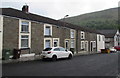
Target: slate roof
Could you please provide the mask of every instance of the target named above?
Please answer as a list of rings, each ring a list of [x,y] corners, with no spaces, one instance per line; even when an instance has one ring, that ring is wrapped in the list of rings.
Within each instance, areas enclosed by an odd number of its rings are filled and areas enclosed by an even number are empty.
[[[23,19],[35,21],[40,22],[51,24],[59,26],[63,26],[74,29],[79,30],[85,31],[88,32],[101,34],[101,33],[97,31],[92,29],[79,26],[68,23],[53,19],[46,17],[41,16],[36,14],[28,13],[26,13],[22,11],[16,9],[10,8],[0,8],[1,11],[2,9],[2,13],[0,13],[2,15],[8,16],[15,17]]]
[[[99,30],[97,31],[105,35],[106,38],[113,38],[115,35],[117,31],[118,30],[112,29],[114,30],[110,29],[106,29],[108,30]]]

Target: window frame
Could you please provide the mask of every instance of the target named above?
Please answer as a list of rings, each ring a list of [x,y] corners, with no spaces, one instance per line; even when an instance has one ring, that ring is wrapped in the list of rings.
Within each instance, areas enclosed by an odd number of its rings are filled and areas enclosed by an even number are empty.
[[[50,40],[50,49],[52,46],[52,38],[44,38],[44,50],[46,47],[46,40]]]
[[[21,33],[29,33],[30,32],[30,25],[28,21],[21,21]],[[23,22],[28,23],[28,24],[23,24]],[[28,28],[26,29],[26,28]],[[25,29],[24,28],[25,28]],[[26,31],[27,30],[27,31]]]
[[[56,39],[58,42],[56,47],[59,47],[60,42],[59,44],[59,38],[53,38],[53,46],[54,48],[54,43]]]
[[[73,39],[71,39],[71,48],[75,48],[75,40]]]
[[[48,24],[44,24],[44,36],[52,36],[52,25]],[[46,28],[49,27],[50,27],[50,34],[46,34]]]
[[[85,39],[85,32],[83,31],[81,31],[81,37],[80,35],[81,39]]]
[[[29,35],[21,35],[21,46],[19,47],[24,48],[29,48]],[[28,42],[27,43],[27,47],[22,46],[22,40],[27,40]],[[22,36],[28,36],[28,38],[22,38]]]
[[[85,48],[85,41],[81,41],[81,50],[84,50]],[[82,43],[83,43],[83,44],[82,45]]]
[[[29,37],[28,42],[28,48],[31,48],[31,21],[22,19],[19,19],[19,35],[18,48],[20,49],[25,47],[21,47],[21,36],[24,35],[28,35],[28,39]],[[28,22],[29,24],[29,28],[28,26],[29,30],[28,28],[29,32],[21,32],[21,27],[22,23],[21,25],[22,22]]]
[[[75,30],[71,29],[70,32],[70,38],[75,38]]]

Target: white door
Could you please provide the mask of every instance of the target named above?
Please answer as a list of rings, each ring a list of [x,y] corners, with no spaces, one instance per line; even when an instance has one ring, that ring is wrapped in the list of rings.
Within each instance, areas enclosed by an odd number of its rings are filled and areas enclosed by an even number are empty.
[[[0,15],[0,60],[2,57],[2,44],[3,42],[2,43],[3,35],[2,37],[3,33],[3,19]]]

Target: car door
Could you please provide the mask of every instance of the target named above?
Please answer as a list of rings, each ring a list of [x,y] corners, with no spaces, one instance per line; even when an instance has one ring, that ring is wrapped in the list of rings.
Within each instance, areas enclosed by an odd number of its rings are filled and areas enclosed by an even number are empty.
[[[60,49],[58,48],[54,48],[53,50],[54,54],[52,55],[57,55],[57,58],[61,58],[61,54],[62,56]]]
[[[67,50],[66,52],[64,48],[60,48],[61,56],[63,58],[68,57],[69,54]]]

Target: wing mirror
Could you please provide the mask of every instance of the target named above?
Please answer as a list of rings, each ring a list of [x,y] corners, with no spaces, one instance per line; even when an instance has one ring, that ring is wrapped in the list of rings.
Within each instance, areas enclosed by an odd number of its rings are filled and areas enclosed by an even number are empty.
[[[67,52],[69,50],[66,49],[65,51]]]

